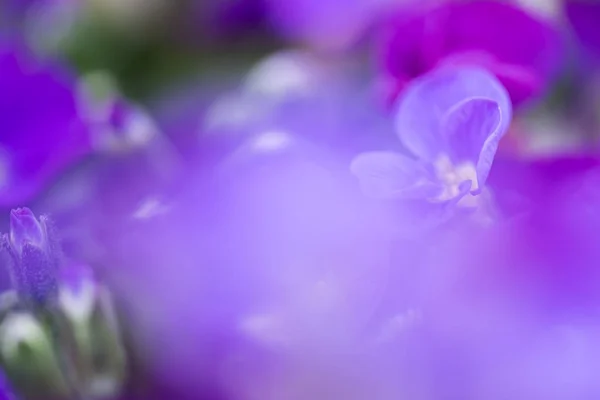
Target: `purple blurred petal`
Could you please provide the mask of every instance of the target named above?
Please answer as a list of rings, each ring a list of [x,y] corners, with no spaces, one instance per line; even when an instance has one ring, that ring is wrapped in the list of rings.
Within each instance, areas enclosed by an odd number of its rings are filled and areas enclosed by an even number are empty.
[[[501,124],[498,128],[498,132],[504,132],[509,125],[512,115],[512,107],[507,93],[500,83],[494,76],[482,69],[481,68],[451,68],[441,69],[416,80],[405,92],[399,101],[396,117],[396,130],[403,144],[415,155],[422,159],[433,163],[437,162],[440,156],[449,155],[453,153],[444,137],[442,130],[442,124],[445,117],[455,106],[469,99],[486,99],[496,103],[499,108],[501,117]]]
[[[342,48],[354,43],[372,21],[374,14],[376,2],[369,0],[326,0],[322,1],[308,0],[268,0],[272,23],[283,35],[296,40],[304,41],[316,46],[323,46],[337,48]]]
[[[75,90],[72,76],[56,66],[43,64],[32,58],[24,49],[3,42],[0,46],[0,119],[3,128],[0,137],[0,177],[0,205],[8,206],[28,201],[47,185],[56,175],[91,151],[91,146],[87,128],[79,115]]]
[[[488,69],[498,77],[509,91],[513,102],[517,104],[542,93],[556,76],[562,67],[563,44],[558,29],[549,22],[535,17],[518,7],[505,2],[478,0],[463,2],[445,2],[435,7],[424,7],[412,13],[402,13],[392,19],[385,29],[383,43],[383,63],[387,73],[396,79],[401,91],[405,83],[440,65],[448,63],[449,58],[454,65],[460,61],[461,65],[476,65]]]
[[[248,340],[257,341],[282,357],[297,357],[299,352],[310,358],[309,346],[317,352],[323,344],[345,343],[357,336],[377,305],[386,284],[389,241],[384,240],[389,220],[372,207],[372,203],[358,192],[346,169],[335,171],[326,167],[336,159],[298,144],[298,140],[278,141],[278,151],[264,151],[256,148],[257,140],[253,140],[227,160],[227,168],[198,186],[193,183],[187,187],[194,194],[181,200],[167,213],[150,218],[131,221],[111,241],[117,245],[110,254],[133,267],[124,271],[111,270],[112,276],[132,304],[139,330],[137,343],[151,359],[152,365],[166,380],[196,391],[207,380],[218,384],[232,373],[221,369],[230,364],[245,378],[264,374],[260,355],[251,358],[252,368],[240,363],[240,351]],[[323,326],[332,321],[339,324],[339,329],[323,330]],[[156,340],[163,340],[170,346],[155,346]],[[281,342],[292,347],[280,349]],[[163,267],[176,264],[176,269]]]
[[[266,11],[264,1],[260,0],[192,0],[192,8],[191,13],[193,17],[193,21],[202,32],[209,35],[211,39],[231,39],[241,37],[263,26],[266,18]]]
[[[353,174],[357,176],[364,192],[370,196],[377,198],[389,199],[406,198],[426,198],[434,196],[442,190],[440,186],[435,184],[431,179],[427,179],[428,171],[419,162],[397,153],[381,151],[364,153],[357,156],[353,161],[350,168]]]
[[[598,25],[600,21],[600,3],[593,1],[583,0],[565,0],[564,5],[565,13],[577,38],[586,50],[593,54],[596,59],[600,58],[600,33],[598,30]]]

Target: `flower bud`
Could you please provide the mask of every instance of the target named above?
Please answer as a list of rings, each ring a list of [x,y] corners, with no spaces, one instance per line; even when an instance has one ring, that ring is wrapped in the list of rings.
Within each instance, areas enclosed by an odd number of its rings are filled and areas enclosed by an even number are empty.
[[[56,299],[58,289],[57,280],[57,274],[60,263],[60,252],[47,218],[43,216],[38,220],[28,208],[21,208],[11,211],[10,220],[10,234],[3,237],[3,245],[15,289],[19,297],[27,304],[33,306],[42,306],[48,304]]]
[[[28,400],[66,400],[72,397],[68,384],[63,375],[60,362],[54,350],[50,333],[32,314],[25,312],[9,312],[0,325],[0,360],[12,387],[19,397]]]
[[[18,208],[11,211],[10,216],[10,243],[13,248],[18,254],[22,254],[24,247],[28,244],[41,248],[45,246],[46,242],[46,236],[45,227],[39,222],[30,209],[26,208]]]

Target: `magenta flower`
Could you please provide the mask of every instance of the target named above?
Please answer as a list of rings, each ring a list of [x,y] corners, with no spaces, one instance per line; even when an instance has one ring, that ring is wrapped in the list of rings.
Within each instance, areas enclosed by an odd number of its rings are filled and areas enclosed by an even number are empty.
[[[506,132],[511,119],[511,104],[507,92],[497,79],[484,70],[476,68],[449,68],[437,71],[416,80],[406,90],[400,99],[396,114],[396,131],[401,141],[414,158],[396,152],[382,151],[364,153],[356,157],[351,166],[352,172],[356,175],[367,194],[375,197],[389,199],[419,199],[434,202],[459,201],[467,194],[476,195],[482,191],[489,173],[499,141]],[[464,201],[473,200],[468,196]]]
[[[436,7],[417,10],[411,13],[402,13],[389,21],[385,28],[382,43],[382,63],[394,98],[413,79],[441,65],[476,65],[487,69],[497,76],[510,93],[512,101],[517,104],[542,94],[559,70],[562,53],[562,46],[558,30],[548,22],[541,20],[510,4],[486,0],[465,2],[445,2]]]
[[[56,175],[88,153],[92,149],[86,125],[79,115],[73,77],[62,68],[35,60],[24,48],[4,42],[0,44],[0,122],[2,129],[0,136],[0,206],[11,206],[29,201],[49,184]]]

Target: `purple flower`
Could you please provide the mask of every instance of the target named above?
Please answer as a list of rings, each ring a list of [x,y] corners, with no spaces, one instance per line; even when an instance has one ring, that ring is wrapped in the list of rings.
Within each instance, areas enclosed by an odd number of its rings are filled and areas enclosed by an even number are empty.
[[[0,42],[0,125],[2,129],[0,136],[0,206],[9,206],[29,201],[41,191],[58,174],[90,152],[91,145],[86,126],[79,115],[73,77],[61,68],[35,59],[22,47],[4,42]]]
[[[600,21],[600,4],[592,1],[572,0],[566,0],[564,3],[564,11],[577,38],[585,50],[587,50],[597,61],[600,56],[600,34],[597,29],[598,22]]]
[[[35,305],[43,305],[56,299],[58,289],[57,276],[60,265],[61,255],[55,233],[49,224],[48,218],[43,216],[38,220],[30,210],[26,208],[11,210],[10,221],[10,233],[2,238],[5,266],[10,271],[15,288],[19,296],[26,304]]]
[[[562,47],[559,32],[550,23],[536,18],[516,6],[501,2],[485,0],[463,2],[445,2],[435,7],[421,8],[411,13],[401,13],[385,26],[382,43],[382,60],[385,77],[389,82],[393,99],[400,93],[408,82],[440,65],[476,65],[487,69],[498,77],[509,91],[512,101],[517,104],[543,93],[561,67]]]
[[[335,342],[335,335],[347,329],[353,340],[369,318],[385,283],[384,277],[388,263],[386,234],[389,218],[384,218],[357,189],[346,168],[346,162],[338,162],[336,155],[299,136],[304,132],[289,132],[282,129],[248,137],[206,176],[206,169],[198,171],[196,180],[187,182],[184,194],[156,208],[158,213],[138,213],[121,226],[110,239],[115,251],[108,254],[115,257],[107,266],[123,265],[127,268],[112,268],[108,271],[135,313],[131,321],[137,328],[136,344],[148,356],[154,370],[171,385],[199,392],[215,385],[240,393],[232,398],[247,398],[253,391],[253,376],[271,373],[265,366],[282,341],[292,346],[281,355],[296,362],[303,348],[314,343],[315,353]],[[270,383],[257,376],[258,391],[266,390]],[[340,329],[326,330],[327,321],[335,320]],[[343,352],[351,351],[351,341],[343,339]],[[156,346],[156,340],[165,340],[169,347]]]
[[[600,343],[596,334],[598,327],[597,305],[600,281],[597,265],[599,254],[595,232],[599,229],[598,159],[573,158],[521,164],[503,172],[507,175],[491,178],[497,189],[506,191],[515,186],[534,203],[520,218],[508,219],[486,228],[463,226],[454,236],[453,243],[440,246],[441,240],[418,267],[426,273],[412,276],[411,284],[416,290],[425,318],[424,336],[418,341],[429,351],[421,351],[420,358],[428,360],[423,373],[442,379],[449,373],[463,378],[444,381],[446,394],[450,391],[458,398],[483,398],[489,399],[516,398],[595,398],[600,392],[600,385],[587,371],[597,368]]]
[[[386,9],[392,7],[391,3],[367,0],[326,0],[322,1],[308,0],[267,0],[270,20],[275,28],[286,38],[306,43],[314,47],[329,49],[344,49],[356,44],[370,27],[375,23]]]
[[[272,31],[287,40],[302,43],[314,48],[337,51],[346,49],[357,44],[381,18],[388,9],[395,7],[405,7],[404,3],[412,3],[414,0],[386,1],[356,0],[243,0],[192,0],[193,14],[198,25],[212,35],[212,39],[223,37],[239,37],[256,34],[259,29]]]
[[[336,153],[349,159],[360,150],[375,148],[374,143],[394,144],[393,123],[388,117],[372,100],[371,87],[360,80],[358,74],[348,66],[334,64],[303,51],[283,51],[269,56],[254,66],[244,78],[242,84],[232,90],[228,86],[214,89],[209,85],[199,85],[193,92],[166,98],[155,110],[161,127],[186,159],[192,158],[204,164],[213,164],[234,153],[242,153],[240,146],[244,143],[277,143],[266,138],[293,138],[289,143],[301,141],[315,145],[324,144]],[[252,157],[268,151],[267,146],[262,146]],[[264,137],[261,141],[250,139]]]
[[[482,192],[488,176],[498,144],[508,127],[511,119],[511,104],[507,92],[494,76],[484,70],[476,68],[446,68],[434,72],[416,80],[408,87],[399,101],[396,114],[396,131],[402,143],[414,158],[396,152],[382,151],[362,153],[352,161],[351,170],[358,178],[366,193],[375,197],[387,199],[419,199],[433,202],[460,201],[471,202],[472,196],[464,198],[467,194],[476,195]]]
[[[9,400],[14,398],[14,397],[11,390],[10,391],[10,386],[4,374],[5,373],[0,373],[0,400]]]

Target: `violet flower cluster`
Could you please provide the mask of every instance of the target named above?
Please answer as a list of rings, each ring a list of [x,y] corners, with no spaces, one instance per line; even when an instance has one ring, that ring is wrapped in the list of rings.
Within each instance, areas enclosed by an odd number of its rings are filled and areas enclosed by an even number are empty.
[[[600,382],[594,373],[600,366],[600,255],[596,241],[600,225],[600,135],[599,94],[600,6],[583,0],[555,1],[555,15],[541,15],[517,1],[485,0],[295,0],[181,1],[94,0],[10,1],[0,3],[0,200],[2,228],[0,258],[0,400],[148,400],[169,398],[191,400],[415,400],[600,399]],[[73,17],[67,30],[56,17],[59,9]],[[65,41],[44,46],[58,29]]]

